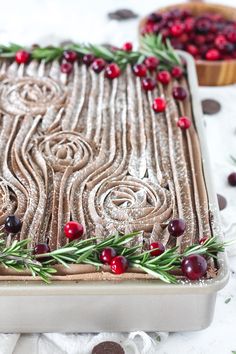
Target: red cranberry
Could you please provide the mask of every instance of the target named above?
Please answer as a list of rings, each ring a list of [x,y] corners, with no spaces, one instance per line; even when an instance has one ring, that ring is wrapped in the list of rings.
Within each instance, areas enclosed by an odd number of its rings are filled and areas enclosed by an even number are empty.
[[[159,241],[151,243],[149,248],[151,248],[149,249],[154,251],[150,252],[150,255],[156,257],[160,255],[165,252],[165,248],[163,244]]]
[[[181,86],[177,86],[175,87],[174,87],[172,92],[174,99],[182,101],[185,100],[186,96],[187,98],[187,93],[185,89]]]
[[[149,33],[153,33],[155,32],[157,27],[155,23],[146,23],[142,29],[141,31],[142,35],[149,34]]]
[[[191,121],[187,117],[183,116],[184,117],[181,117],[178,119],[177,126],[183,130],[187,130],[191,125]]]
[[[207,45],[208,44],[212,44],[214,42],[215,38],[215,34],[211,33],[207,34],[205,37]]]
[[[168,231],[170,234],[171,235],[177,237],[181,236],[184,232],[186,228],[186,224],[184,220],[182,219],[174,219],[170,221],[168,225]]]
[[[191,17],[189,19],[188,17],[185,21],[185,30],[187,33],[192,31],[194,27],[195,21],[195,19]]]
[[[166,107],[166,103],[165,99],[161,97],[158,97],[154,99],[152,109],[153,107],[153,109],[156,113],[163,112],[165,111]]]
[[[158,66],[160,61],[159,60],[158,58],[154,56],[149,56],[151,57],[147,57],[144,61],[144,63],[147,69],[151,71],[152,71],[156,70],[157,66]]]
[[[229,31],[227,34],[227,39],[232,43],[236,43],[236,30],[234,31]]]
[[[211,21],[207,20],[209,19],[203,18],[202,19],[198,19],[196,22],[195,27],[197,33],[204,34],[208,33],[211,27]]]
[[[178,79],[181,78],[183,75],[183,69],[179,66],[174,66],[171,71],[172,78],[173,77]]]
[[[65,51],[63,54],[64,59],[69,62],[72,63],[73,63],[77,60],[78,56],[76,52],[71,50],[67,50],[69,51]]]
[[[169,83],[171,79],[171,76],[169,72],[167,71],[161,71],[157,73],[157,80],[163,84],[164,85],[170,84]]]
[[[163,39],[165,39],[169,37],[170,35],[170,30],[167,28],[163,28],[163,30],[162,28],[160,32],[161,34]]]
[[[97,58],[99,59],[95,59],[92,64],[92,69],[97,73],[99,73],[105,68],[106,64],[105,60],[101,58]]]
[[[112,63],[108,65],[105,70],[105,76],[110,79],[113,79],[119,77],[121,72],[119,67],[116,63]]]
[[[146,66],[143,64],[137,64],[133,66],[133,71],[136,76],[141,77],[145,77],[147,72]]]
[[[181,43],[185,43],[188,42],[189,38],[188,34],[184,33],[178,38]]]
[[[13,215],[9,215],[5,220],[5,230],[9,233],[14,233],[14,234],[18,233],[21,229],[22,224],[21,221],[17,216]]]
[[[203,245],[208,239],[208,237],[203,237],[199,240],[199,244]]]
[[[15,59],[18,64],[22,64],[22,63],[24,64],[28,62],[30,58],[30,53],[24,50],[18,50],[15,55]]]
[[[84,230],[83,226],[79,223],[74,221],[68,221],[64,227],[64,232],[67,238],[71,240],[74,240],[79,238],[83,235],[84,231]]]
[[[46,243],[38,243],[40,244],[36,244],[33,250],[33,254],[36,255],[46,254],[51,252],[49,245]],[[38,260],[38,261],[43,262],[44,262],[50,259],[49,257],[42,257],[41,259],[41,256]]]
[[[127,259],[123,256],[117,256],[113,258],[110,264],[111,269],[113,273],[117,274],[121,274],[125,272],[128,268],[128,263]]]
[[[94,55],[92,54],[87,54],[83,56],[83,62],[86,66],[90,66],[93,62],[95,59]]]
[[[198,280],[204,276],[206,274],[207,270],[207,263],[206,259],[202,256],[197,254],[193,254],[184,258],[182,261],[181,267],[184,274],[188,279],[193,280]]]
[[[195,44],[200,45],[204,44],[206,41],[206,39],[204,35],[196,35],[194,39]]]
[[[71,63],[67,62],[63,62],[60,67],[61,72],[66,74],[70,74],[72,72],[73,66]]]
[[[236,172],[232,172],[228,177],[228,183],[232,186],[236,186]]]
[[[127,42],[123,44],[122,49],[127,52],[131,52],[133,48],[133,44],[131,42]]]
[[[170,29],[171,35],[175,37],[179,37],[183,32],[184,31],[184,27],[182,23],[175,23],[177,24],[173,24]]]
[[[156,81],[154,79],[147,77],[148,78],[143,78],[142,81],[142,86],[145,91],[151,91],[155,88],[156,84]]]
[[[224,38],[226,37],[222,35],[218,35],[215,39],[214,43],[217,48],[221,50],[222,50],[224,46],[227,42],[226,38]]]
[[[195,56],[199,53],[198,49],[195,45],[189,44],[186,49],[188,53],[189,53],[193,56]]]
[[[216,49],[211,49],[207,51],[205,55],[206,59],[210,61],[215,61],[220,59],[220,54],[218,50]]]
[[[108,247],[104,248],[100,255],[100,259],[102,263],[106,264],[110,264],[113,258],[116,257],[117,254],[115,249],[111,247]]]

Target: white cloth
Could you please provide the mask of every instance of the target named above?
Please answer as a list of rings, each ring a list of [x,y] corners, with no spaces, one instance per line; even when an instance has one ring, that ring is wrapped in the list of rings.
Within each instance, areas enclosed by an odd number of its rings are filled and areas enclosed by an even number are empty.
[[[171,0],[151,0],[147,1],[139,0],[69,0],[13,0],[1,2],[0,21],[0,43],[7,43],[12,42],[29,45],[33,43],[45,44],[56,44],[65,39],[71,39],[75,41],[104,42],[120,45],[127,40],[137,44],[137,31],[138,19],[125,22],[108,21],[106,16],[108,12],[122,8],[132,9],[141,16],[152,11],[158,7],[165,6],[175,2]],[[0,354],[90,354],[93,346],[105,340],[111,340],[116,341],[122,345],[126,354],[150,354],[154,353],[165,354],[229,354],[236,349],[235,324],[236,304],[236,245],[229,248],[230,258],[230,268],[234,273],[228,285],[219,293],[214,322],[209,328],[203,331],[191,333],[155,333],[133,332],[128,334],[102,333],[96,335],[88,334],[34,334],[30,335],[10,334],[0,334]],[[236,86],[214,88],[200,88],[201,98],[216,98],[222,105],[222,110],[215,116],[205,116],[207,138],[213,169],[213,175],[217,193],[221,194],[227,198],[228,204],[227,208],[221,212],[223,226],[228,239],[235,238],[236,230],[236,189],[227,185],[227,175],[232,171],[236,171],[236,166],[230,159],[230,155],[236,156]],[[224,4],[235,5],[234,0],[224,0]],[[220,2],[220,0],[212,0],[208,2]],[[230,299],[229,303],[225,303],[226,299]]]

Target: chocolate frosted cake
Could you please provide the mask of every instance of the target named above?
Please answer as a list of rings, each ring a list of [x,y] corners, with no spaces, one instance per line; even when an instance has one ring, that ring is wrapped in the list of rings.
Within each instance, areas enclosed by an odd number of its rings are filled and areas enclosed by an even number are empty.
[[[132,57],[122,71],[117,64],[105,63],[104,59],[95,59],[90,55],[70,50],[64,53],[64,59],[44,60],[23,50],[17,50],[15,61],[7,59],[1,61],[0,80],[0,221],[8,245],[15,239],[21,240],[30,239],[29,247],[46,244],[51,251],[63,247],[70,241],[65,226],[72,221],[81,224],[80,239],[97,238],[94,242],[100,242],[117,233],[121,235],[139,231],[138,235],[127,243],[127,247],[141,246],[138,252],[147,251],[152,243],[158,249],[160,244],[167,250],[177,246],[177,252],[181,252],[204,237],[211,237],[208,200],[202,168],[201,154],[191,106],[191,95],[184,67],[176,66],[168,68],[172,74],[158,67],[159,61],[152,57],[144,58],[144,64],[134,63]],[[71,265],[70,270],[60,269],[65,274],[72,274],[77,279],[115,279],[105,265],[103,271],[97,272],[91,264]],[[129,278],[152,277],[133,269],[117,278]],[[20,230],[14,234],[14,225],[21,221]],[[10,226],[8,231],[6,223],[7,217]]]

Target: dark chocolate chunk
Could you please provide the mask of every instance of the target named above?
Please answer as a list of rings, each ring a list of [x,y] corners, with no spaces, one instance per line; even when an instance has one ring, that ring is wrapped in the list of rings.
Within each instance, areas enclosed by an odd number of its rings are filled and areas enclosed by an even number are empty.
[[[139,16],[131,10],[127,9],[122,9],[109,13],[108,14],[108,18],[113,20],[122,21],[136,18]]]
[[[221,210],[225,209],[227,205],[227,201],[225,197],[219,194],[217,194],[217,196],[219,208]]]
[[[125,352],[123,348],[118,343],[111,341],[104,341],[106,342],[102,342],[95,346],[92,351],[92,354],[125,354]]]
[[[203,100],[202,101],[202,107],[204,114],[211,115],[215,114],[219,112],[221,108],[221,106],[219,102],[213,99],[205,99]]]

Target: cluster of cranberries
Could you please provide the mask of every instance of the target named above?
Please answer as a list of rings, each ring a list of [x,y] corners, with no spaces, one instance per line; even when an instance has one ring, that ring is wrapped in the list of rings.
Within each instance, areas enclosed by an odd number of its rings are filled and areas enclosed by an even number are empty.
[[[189,280],[198,280],[206,274],[207,268],[207,261],[203,256],[195,254],[184,258],[181,265],[183,273]],[[99,258],[102,263],[110,266],[112,272],[116,274],[122,274],[127,271],[129,264],[127,258],[121,255],[118,255],[116,250],[111,247],[105,247],[100,253]],[[64,233],[67,238],[72,241],[81,238],[84,232],[83,224],[73,221],[68,221],[64,227]],[[171,236],[176,237],[182,236],[186,229],[186,222],[182,219],[172,219],[168,225],[168,231]],[[20,219],[15,215],[9,215],[5,221],[5,230],[9,233],[17,234],[21,230],[22,224]],[[165,252],[165,246],[159,241],[149,244],[150,256],[153,257],[157,257]],[[33,254],[38,255],[46,254],[50,252],[50,248],[48,243],[39,243],[34,246]],[[204,243],[209,239],[205,237],[200,240],[200,244]],[[47,261],[47,256],[39,258],[42,261]]]
[[[173,9],[162,13],[153,13],[149,15],[142,29],[142,34],[153,33],[162,34],[163,39],[169,38],[173,47],[177,49],[185,50],[191,54],[197,59],[209,60],[209,61],[233,59],[236,58],[236,22],[224,19],[220,14],[214,13],[203,13],[196,17],[189,9]]]

